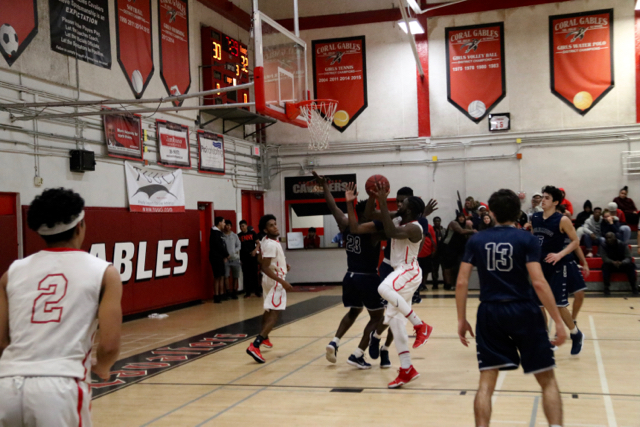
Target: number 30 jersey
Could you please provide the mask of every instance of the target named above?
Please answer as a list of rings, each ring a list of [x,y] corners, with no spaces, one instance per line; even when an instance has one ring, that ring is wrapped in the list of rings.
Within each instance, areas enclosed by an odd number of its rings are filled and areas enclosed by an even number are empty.
[[[540,245],[538,239],[528,232],[507,226],[497,226],[476,234],[468,240],[462,261],[473,265],[477,267],[480,283],[480,301],[484,302],[521,301],[531,300],[533,296],[533,289],[529,281],[526,264],[530,262],[540,262]]]
[[[17,376],[61,376],[86,380],[91,368],[90,354],[93,337],[97,327],[97,317],[102,280],[108,263],[83,251],[62,248],[43,250],[24,259],[13,262],[8,271],[7,291],[9,310],[9,329],[10,343],[0,358],[0,377]]]

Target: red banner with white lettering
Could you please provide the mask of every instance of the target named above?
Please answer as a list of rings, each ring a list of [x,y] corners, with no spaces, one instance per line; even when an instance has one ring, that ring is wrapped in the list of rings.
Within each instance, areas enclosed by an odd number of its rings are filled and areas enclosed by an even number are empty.
[[[0,20],[0,52],[10,66],[14,63],[38,32],[38,23],[37,4],[36,0],[0,0],[0,9],[2,16]]]
[[[116,21],[117,55],[118,62],[135,97],[141,98],[154,72],[152,38],[151,0],[137,0],[133,3],[129,0],[116,0]]]
[[[190,168],[191,164],[188,126],[186,126],[161,120],[156,120],[156,124],[157,132],[156,136],[158,143],[158,150],[160,157],[160,163],[167,166]]]
[[[636,77],[636,111],[637,123],[640,123],[640,11],[636,10],[635,13],[635,55]]]
[[[139,115],[129,114],[123,112],[123,114],[104,115],[103,118],[104,129],[108,155],[114,157],[122,158],[140,161],[143,161],[143,145],[142,136],[141,119]],[[103,108],[103,110],[108,110],[108,108]]]
[[[585,115],[614,87],[613,68],[613,9],[607,9],[573,14],[550,16],[549,20],[551,92],[581,115]]]
[[[448,101],[475,123],[479,123],[506,95],[506,85],[504,55],[504,23],[491,23],[489,24],[445,28],[447,64],[447,77]]]
[[[191,83],[189,53],[189,33],[188,2],[184,0],[158,0],[158,10],[160,38],[160,53],[161,79],[168,93],[172,95],[187,94]],[[183,101],[173,101],[176,106],[181,105]]]
[[[314,94],[317,99],[330,99],[337,100],[338,104],[332,125],[341,132],[345,131],[350,125],[368,106],[367,92],[365,36],[323,40],[312,41],[313,55]]]

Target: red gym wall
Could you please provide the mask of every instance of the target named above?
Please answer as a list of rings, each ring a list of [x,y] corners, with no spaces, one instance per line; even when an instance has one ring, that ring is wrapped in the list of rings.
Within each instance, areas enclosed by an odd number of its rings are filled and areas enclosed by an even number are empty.
[[[114,250],[117,243],[132,243],[135,249],[132,261],[132,272],[131,279],[125,282],[122,301],[123,314],[127,315],[206,298],[211,291],[211,283],[207,283],[202,279],[200,236],[200,213],[196,210],[188,210],[183,213],[131,213],[127,208],[107,208],[85,207],[87,229],[83,249],[89,251],[93,244],[104,244],[106,260],[110,262],[114,261]],[[34,232],[24,226],[24,255],[28,256],[44,248],[44,241]],[[171,241],[171,245],[166,247],[163,256],[168,260],[161,264],[160,268],[171,268],[170,274],[164,277],[156,277],[158,241]],[[176,258],[177,241],[187,239],[189,244],[179,250],[188,256],[187,271],[176,275],[173,269],[184,264]],[[143,266],[138,266],[140,246],[140,242],[146,242],[146,254],[144,262],[144,270],[153,272],[150,279],[135,281],[138,269],[142,270]],[[27,206],[22,207],[23,218],[26,218]]]
[[[17,214],[17,193],[0,193],[0,275],[7,271],[11,263],[18,258],[18,237]]]

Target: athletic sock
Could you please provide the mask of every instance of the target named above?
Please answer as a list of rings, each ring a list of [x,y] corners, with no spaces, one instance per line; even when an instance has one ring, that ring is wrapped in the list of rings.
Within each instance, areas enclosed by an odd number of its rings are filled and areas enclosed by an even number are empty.
[[[577,326],[576,326],[569,332],[573,335],[577,334],[579,331]]]
[[[416,311],[411,310],[411,312],[405,317],[415,326],[421,325],[423,323],[421,319],[419,318],[415,312]]]
[[[380,349],[380,351],[388,351],[389,349],[390,348],[385,345],[382,345]]]
[[[550,425],[550,427],[563,427],[560,425]]]
[[[335,346],[339,346],[340,340],[340,338],[336,337],[335,336],[332,340],[332,342],[333,342],[337,345]]]
[[[353,352],[353,355],[357,358],[363,357],[364,353],[364,351],[362,349],[358,348]]]
[[[260,335],[258,335],[254,341],[253,345],[255,346],[253,347],[259,348],[262,343],[263,342],[265,338],[264,338]]]
[[[409,351],[407,351],[400,354],[399,355],[400,362],[402,370],[403,369],[409,369],[411,366],[411,356]]]
[[[377,339],[381,339],[383,337],[376,332],[378,331],[374,331],[373,333],[373,337]]]

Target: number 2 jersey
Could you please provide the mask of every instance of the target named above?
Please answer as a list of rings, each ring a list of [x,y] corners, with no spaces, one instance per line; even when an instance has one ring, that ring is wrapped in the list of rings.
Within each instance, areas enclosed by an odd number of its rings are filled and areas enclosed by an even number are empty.
[[[9,327],[10,343],[0,358],[0,377],[19,376],[50,376],[73,377],[84,381],[89,375],[91,364],[90,353],[94,334],[97,327],[97,317],[102,281],[106,269],[110,264],[83,251],[63,248],[44,250],[11,264],[8,273],[7,293],[9,309]]]
[[[497,226],[473,235],[467,242],[464,256],[462,261],[477,266],[480,282],[480,302],[526,301],[533,299],[533,288],[529,281],[528,272],[526,264],[530,262],[540,262],[540,245],[538,239],[528,232],[508,226]]]

